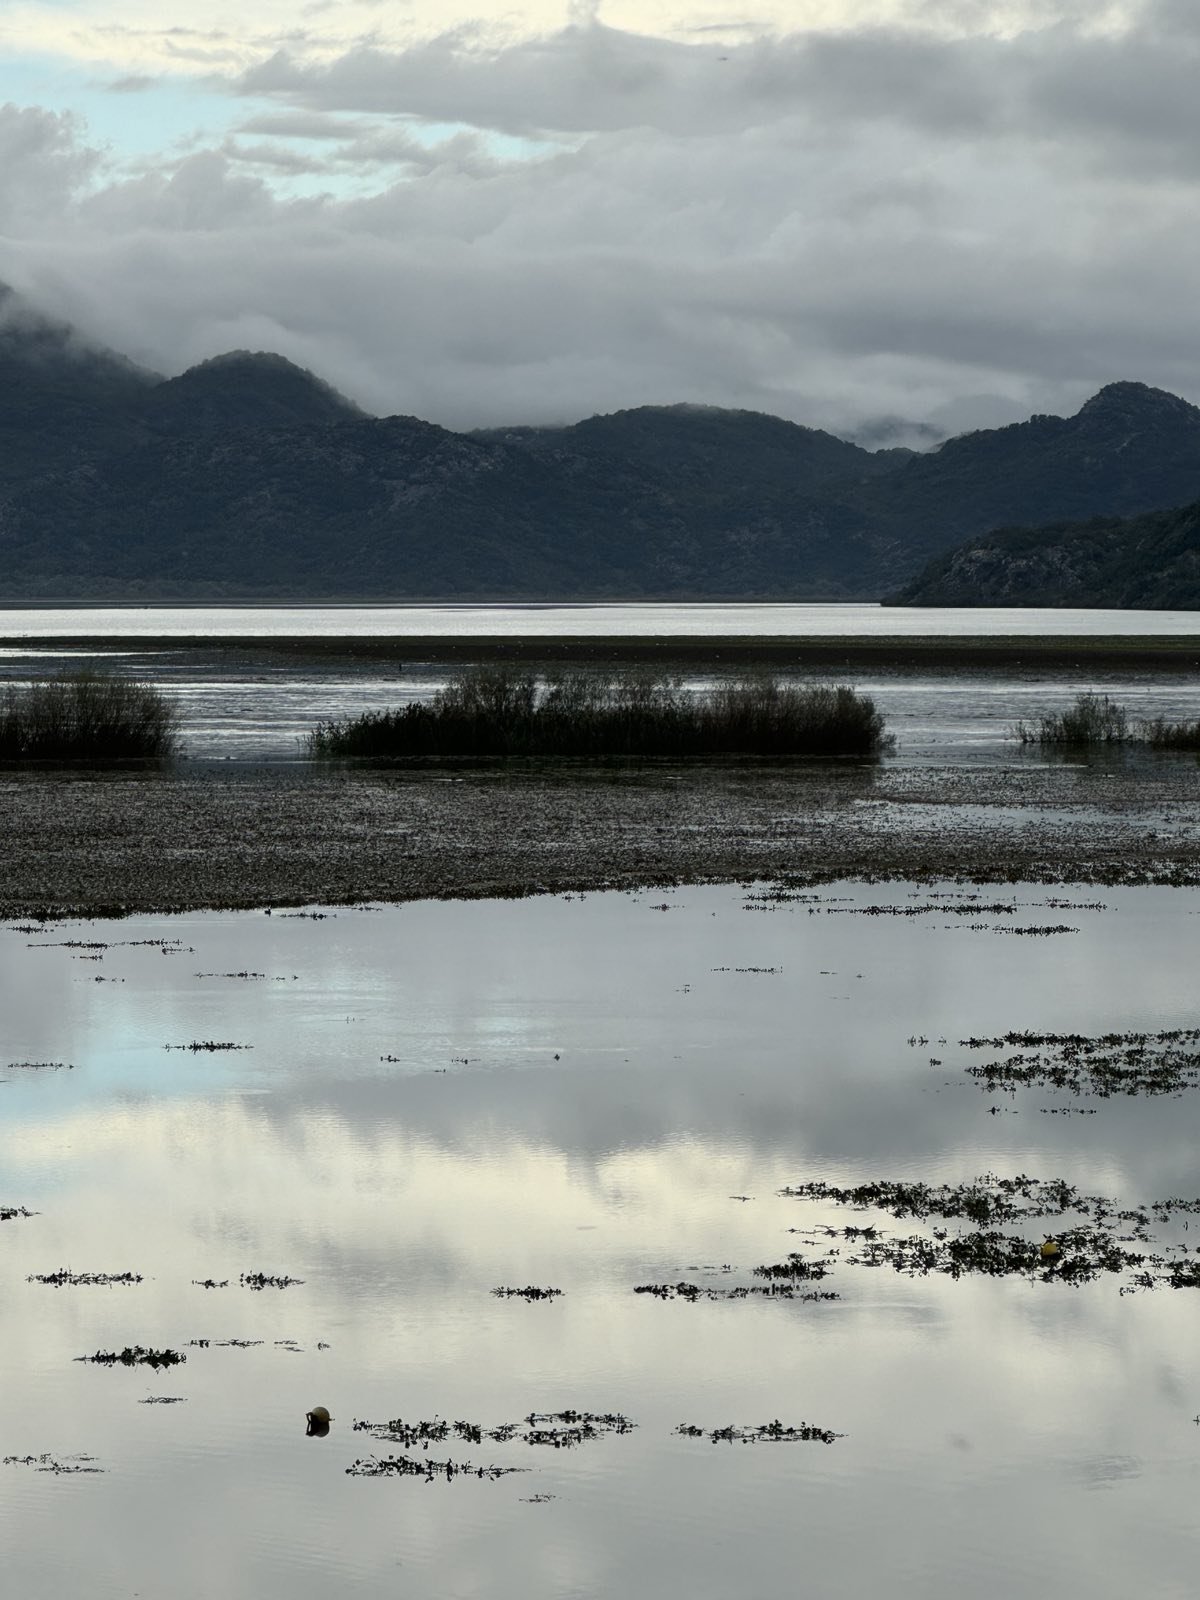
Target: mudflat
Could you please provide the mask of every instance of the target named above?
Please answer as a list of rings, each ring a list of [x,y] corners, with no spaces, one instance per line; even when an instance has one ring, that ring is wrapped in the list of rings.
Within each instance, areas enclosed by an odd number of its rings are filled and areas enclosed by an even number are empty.
[[[1023,763],[1003,768],[806,765],[535,769],[400,772],[183,762],[162,771],[11,771],[0,776],[0,915],[12,918],[519,895],[670,884],[789,878],[801,883],[862,879],[1194,884],[1200,882],[1200,772],[1191,758],[1119,760],[1087,766]]]

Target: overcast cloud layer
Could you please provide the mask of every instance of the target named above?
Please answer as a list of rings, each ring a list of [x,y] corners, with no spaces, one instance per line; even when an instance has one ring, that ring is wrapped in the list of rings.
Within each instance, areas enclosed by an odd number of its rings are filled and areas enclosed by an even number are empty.
[[[294,26],[271,0],[242,27],[164,29],[161,12],[132,0],[98,44],[101,12],[79,5],[10,9],[0,41],[54,49],[106,93],[146,108],[143,135],[164,95],[197,94],[199,130],[145,154],[98,146],[85,121],[22,96],[0,110],[0,276],[99,339],[167,373],[231,347],[274,348],[321,373],[371,410],[415,413],[452,426],[563,420],[634,404],[684,400],[753,407],[848,432],[888,415],[964,427],[1043,410],[1069,411],[1107,380],[1140,378],[1200,401],[1195,299],[1200,242],[1200,7],[1186,0],[1131,5],[930,3],[785,7],[810,25],[782,33],[776,4],[743,19],[704,5],[649,34],[611,25],[618,6],[533,17],[542,32],[461,25],[437,34],[427,7],[410,9],[404,38],[362,31],[370,6],[332,7],[319,35]],[[831,12],[868,19],[834,30]]]

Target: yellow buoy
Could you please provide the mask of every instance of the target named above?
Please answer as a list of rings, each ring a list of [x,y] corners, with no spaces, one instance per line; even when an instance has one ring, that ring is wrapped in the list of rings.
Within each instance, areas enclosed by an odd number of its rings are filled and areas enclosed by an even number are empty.
[[[1060,1248],[1056,1240],[1052,1238],[1047,1238],[1041,1246],[1040,1253],[1043,1260],[1052,1260],[1058,1257],[1060,1253]]]

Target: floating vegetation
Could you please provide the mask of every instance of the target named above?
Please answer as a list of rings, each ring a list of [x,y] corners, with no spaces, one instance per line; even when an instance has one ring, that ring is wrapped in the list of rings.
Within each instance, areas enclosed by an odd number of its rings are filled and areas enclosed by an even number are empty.
[[[551,1287],[542,1288],[534,1285],[529,1285],[521,1288],[501,1286],[490,1291],[494,1296],[505,1298],[517,1297],[529,1302],[547,1300],[562,1296],[564,1292],[560,1289]]]
[[[74,1070],[74,1064],[60,1061],[18,1061],[7,1063],[2,1070],[7,1071],[27,1071],[32,1072]]]
[[[239,1283],[252,1290],[259,1291],[269,1288],[282,1289],[303,1283],[303,1280],[285,1275],[272,1275],[258,1272],[239,1275]]]
[[[192,1280],[193,1285],[209,1289],[223,1288],[229,1286],[229,1280],[214,1280],[210,1278],[203,1280]]]
[[[518,1422],[505,1423],[490,1427],[466,1421],[440,1419],[409,1421],[397,1417],[381,1424],[359,1419],[352,1422],[353,1430],[368,1433],[382,1442],[398,1444],[406,1449],[423,1448],[455,1439],[474,1444],[490,1441],[500,1443],[519,1442],[531,1446],[567,1450],[612,1434],[628,1434],[637,1425],[621,1413],[594,1413],[569,1409],[558,1413],[531,1413]]]
[[[1014,915],[1020,908],[1017,903],[1001,902],[980,905],[975,897],[970,897],[961,902],[946,902],[934,896],[929,903],[913,905],[894,904],[855,906],[830,906],[823,908],[826,915],[855,915],[873,917],[890,917],[911,918],[935,913],[954,915]]]
[[[156,1349],[137,1346],[126,1346],[120,1352],[100,1351],[76,1358],[77,1361],[108,1366],[119,1364],[127,1367],[146,1365],[156,1369],[174,1366],[186,1362],[186,1355],[170,1349]]]
[[[700,1300],[737,1300],[758,1297],[777,1299],[792,1299],[809,1302],[835,1301],[841,1298],[837,1292],[804,1290],[789,1282],[773,1281],[765,1285],[739,1286],[723,1289],[711,1288],[684,1281],[673,1284],[647,1284],[636,1286],[633,1292],[663,1300],[680,1299],[693,1302]]]
[[[678,679],[646,673],[567,672],[543,677],[502,664],[468,668],[429,701],[319,724],[304,742],[309,756],[420,760],[647,756],[702,759],[720,755],[793,756],[875,756],[892,745],[873,700],[849,687],[798,686],[762,674],[702,692],[688,691]]]
[[[84,1454],[57,1457],[48,1453],[35,1456],[31,1455],[22,1456],[14,1455],[3,1457],[3,1464],[29,1467],[36,1471],[52,1473],[59,1475],[90,1474],[101,1474],[106,1470],[94,1464],[97,1458]]]
[[[190,1347],[201,1348],[235,1348],[244,1349],[263,1345],[265,1341],[261,1339],[241,1339],[237,1338],[223,1339],[196,1338],[188,1341]]]
[[[830,1444],[845,1436],[832,1430],[807,1423],[787,1427],[777,1419],[771,1422],[752,1427],[727,1426],[709,1431],[692,1424],[681,1424],[675,1430],[676,1434],[690,1438],[705,1438],[714,1443],[801,1442],[819,1442]]]
[[[164,1045],[164,1049],[169,1051],[174,1050],[196,1052],[242,1051],[252,1049],[251,1045],[236,1042],[205,1040],[176,1045],[170,1044]]]
[[[0,1207],[0,1222],[5,1222],[20,1218],[29,1218],[38,1214],[29,1210],[23,1206],[11,1206],[5,1205]]]
[[[76,1273],[65,1267],[48,1274],[28,1274],[26,1281],[55,1287],[72,1286],[96,1286],[129,1285],[140,1283],[144,1280],[140,1273],[127,1272],[114,1274],[85,1272]]]
[[[478,1479],[493,1479],[530,1470],[522,1467],[490,1465],[477,1467],[470,1462],[438,1461],[429,1458],[417,1459],[401,1455],[383,1458],[369,1458],[357,1460],[345,1469],[347,1475],[366,1477],[415,1476],[430,1481],[443,1476],[448,1482],[458,1477],[474,1477]]]
[[[1112,1033],[1096,1036],[1015,1031],[995,1038],[970,1038],[959,1041],[961,1048],[973,1051],[1008,1051],[1000,1058],[968,1065],[966,1071],[989,1091],[1015,1092],[1018,1087],[1038,1086],[1106,1098],[1116,1095],[1153,1095],[1177,1093],[1200,1084],[1200,1029],[1176,1029],[1150,1033]]]
[[[791,1197],[887,1211],[898,1218],[951,1220],[961,1217],[976,1225],[975,1230],[955,1236],[942,1227],[928,1235],[891,1236],[875,1226],[817,1230],[844,1239],[854,1252],[840,1257],[848,1266],[887,1267],[908,1275],[1015,1275],[1073,1284],[1091,1282],[1103,1274],[1129,1273],[1121,1292],[1159,1287],[1200,1287],[1200,1265],[1183,1244],[1160,1245],[1150,1232],[1152,1222],[1167,1223],[1174,1215],[1200,1214],[1200,1199],[1171,1198],[1147,1205],[1122,1208],[1106,1197],[1084,1194],[1063,1180],[1042,1181],[1023,1175],[1005,1179],[989,1174],[966,1185],[936,1185],[902,1182],[875,1182],[844,1188],[821,1182],[803,1184],[780,1191]],[[999,1225],[1072,1214],[1081,1220],[1039,1240],[1001,1231]]]
[[[858,1209],[884,1210],[899,1219],[937,1217],[947,1219],[962,1217],[978,1224],[1013,1221],[1018,1218],[1035,1218],[1098,1207],[1112,1209],[1101,1197],[1086,1197],[1064,1180],[1044,1181],[1022,1175],[1007,1179],[987,1174],[970,1183],[954,1185],[931,1185],[927,1183],[874,1181],[846,1188],[819,1181],[786,1187],[779,1192],[783,1197],[828,1201]],[[877,1230],[850,1228],[843,1231],[848,1238],[871,1237]]]
[[[186,1402],[187,1397],[170,1395],[154,1395],[140,1399],[137,1403],[148,1405],[169,1405]]]
[[[757,1266],[753,1270],[755,1276],[778,1280],[818,1280],[825,1277],[830,1269],[827,1262],[810,1262],[798,1253],[791,1253],[785,1262]]]

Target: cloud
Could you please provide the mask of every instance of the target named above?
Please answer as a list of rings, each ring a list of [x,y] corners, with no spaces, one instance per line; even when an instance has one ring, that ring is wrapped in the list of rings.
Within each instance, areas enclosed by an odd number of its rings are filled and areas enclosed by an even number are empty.
[[[753,407],[848,430],[890,417],[954,425],[956,396],[970,396],[960,416],[1071,409],[1105,380],[1136,377],[1200,399],[1200,361],[1180,332],[1191,327],[1200,233],[1196,95],[1200,33],[1189,10],[1158,0],[1138,12],[1008,34],[998,26],[965,31],[969,6],[923,7],[920,22],[723,42],[629,35],[585,16],[552,34],[501,45],[467,30],[396,49],[359,44],[324,64],[278,50],[230,83],[236,125],[202,147],[117,175],[74,122],[39,112],[0,115],[0,273],[137,360],[170,372],[235,345],[279,349],[375,410],[417,413],[454,426],[567,419],[631,404],[684,400]]]

